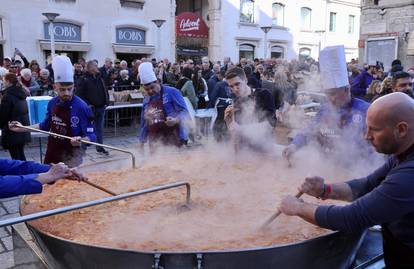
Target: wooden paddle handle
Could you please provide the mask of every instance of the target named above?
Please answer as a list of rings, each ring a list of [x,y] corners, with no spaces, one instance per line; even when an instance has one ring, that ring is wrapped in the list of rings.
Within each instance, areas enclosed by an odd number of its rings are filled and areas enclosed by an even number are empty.
[[[117,196],[117,194],[101,186],[86,180],[81,181],[91,186],[107,193],[113,196]]]
[[[274,220],[282,213],[280,210],[278,210],[261,226],[262,228],[262,229],[269,225]],[[299,191],[295,196],[296,198],[300,198],[303,194],[303,192]]]

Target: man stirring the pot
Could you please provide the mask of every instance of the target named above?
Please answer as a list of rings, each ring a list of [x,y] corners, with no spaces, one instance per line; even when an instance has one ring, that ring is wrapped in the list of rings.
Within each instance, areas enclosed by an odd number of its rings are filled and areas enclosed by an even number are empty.
[[[366,119],[367,125],[366,139],[373,145],[376,151],[390,156],[385,164],[366,177],[352,180],[343,183],[325,184],[325,179],[318,177],[308,177],[299,189],[304,193],[324,199],[331,199],[349,201],[349,205],[344,206],[326,205],[320,206],[305,202],[300,199],[290,196],[283,199],[279,208],[282,213],[291,216],[298,216],[309,222],[328,229],[350,232],[361,230],[380,223],[382,228],[385,268],[414,268],[414,130],[414,100],[404,93],[392,93],[376,100],[369,108]]]
[[[159,83],[154,73],[152,64],[148,62],[144,62],[139,67],[139,76],[142,84],[147,95],[143,102],[143,109],[141,115],[141,121],[139,139],[142,147],[148,141],[151,147],[157,142],[166,145],[182,146],[188,142],[188,134],[185,123],[189,116],[185,102],[180,92],[176,89]]]
[[[52,64],[55,81],[54,88],[58,96],[50,100],[47,107],[47,113],[43,122],[30,126],[30,127],[71,137],[71,140],[50,136],[49,135],[47,149],[44,162],[45,164],[64,162],[70,167],[76,167],[82,163],[82,158],[81,139],[92,141],[96,140],[92,119],[93,121],[92,111],[84,101],[78,97],[74,95],[74,83],[73,68],[70,59],[65,56],[54,56]],[[25,132],[28,130],[15,126],[21,124],[18,122],[10,122],[10,130],[17,132]]]

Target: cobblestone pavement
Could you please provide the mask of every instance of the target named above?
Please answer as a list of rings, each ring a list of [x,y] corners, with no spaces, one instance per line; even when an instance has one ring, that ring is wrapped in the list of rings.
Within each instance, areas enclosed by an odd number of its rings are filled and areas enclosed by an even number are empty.
[[[15,261],[14,247],[10,227],[0,227],[0,269],[13,268],[39,268],[35,264],[25,263],[22,265],[15,265],[20,263],[20,261]],[[110,145],[118,147],[132,149],[137,146],[138,141],[136,129],[126,128],[121,128],[117,130],[117,134],[116,138],[112,133],[105,133],[104,138],[104,143]],[[0,220],[19,216],[19,209],[20,197],[13,197],[15,198],[0,199]],[[108,150],[110,152],[109,156],[97,153],[94,147],[89,147],[84,158],[84,164],[87,164],[115,158],[120,158],[124,156],[129,156],[124,153]],[[37,137],[32,143],[25,148],[26,160],[40,162],[39,145]],[[0,158],[9,158],[8,152],[0,149]],[[46,138],[42,138],[42,142],[43,152],[46,148]],[[21,255],[17,255],[18,258]]]

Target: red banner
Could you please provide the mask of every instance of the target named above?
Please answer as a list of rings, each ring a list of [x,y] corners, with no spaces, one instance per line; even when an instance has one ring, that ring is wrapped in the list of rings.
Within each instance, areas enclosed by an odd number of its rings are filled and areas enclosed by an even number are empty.
[[[194,13],[188,12],[184,12],[176,16],[176,35],[179,36],[189,37],[208,38],[209,29],[203,19],[196,14]]]

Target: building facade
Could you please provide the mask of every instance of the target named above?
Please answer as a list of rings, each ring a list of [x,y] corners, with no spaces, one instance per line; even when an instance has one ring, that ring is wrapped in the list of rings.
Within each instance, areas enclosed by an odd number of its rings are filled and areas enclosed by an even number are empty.
[[[387,71],[390,67],[392,60],[399,58],[407,69],[414,65],[414,34],[411,33],[414,31],[414,0],[363,0],[362,2],[360,39],[359,44],[359,48],[360,62],[368,64],[378,61],[382,62]]]
[[[88,59],[97,59],[100,63],[107,57],[130,60],[142,57],[168,58],[172,60],[192,57],[197,58],[207,55],[214,61],[222,61],[224,57],[230,57],[234,63],[241,58],[267,58],[274,57],[289,60],[310,56],[317,59],[320,49],[326,46],[341,44],[345,46],[347,60],[358,57],[358,49],[360,6],[359,0],[109,0],[101,1],[79,0],[0,0],[0,57],[13,56],[14,49],[18,48],[30,59],[35,59],[44,64],[50,52],[50,39],[48,22],[43,12],[55,12],[60,14],[53,25],[57,52],[65,53],[74,60],[80,57]],[[185,35],[186,31],[201,26],[207,30],[201,35]],[[194,13],[199,19],[193,16],[177,21],[185,13]],[[159,29],[152,20],[165,20]]]
[[[101,65],[105,57],[120,58],[129,61],[136,58],[155,56],[173,58],[175,53],[172,47],[174,38],[174,11],[171,10],[172,0],[163,0],[166,4],[162,6],[161,1],[137,0],[109,0],[101,1],[79,0],[25,0],[21,1],[9,0],[0,0],[0,25],[1,29],[0,44],[0,52],[2,57],[12,57],[16,47],[29,59],[36,59],[42,66],[46,61],[47,57],[50,53],[50,39],[48,21],[41,13],[48,12],[53,12],[61,14],[55,19],[54,27],[57,53],[66,53],[73,61],[81,57],[88,59],[97,59]],[[160,27],[161,44],[157,44],[158,28],[152,20],[161,18],[166,22]]]
[[[310,56],[318,59],[319,51],[326,46],[344,44],[348,60],[358,57],[359,20],[360,12],[360,5],[359,0],[268,0],[227,0],[219,2],[219,7],[212,8],[219,16],[219,25],[214,28],[219,30],[213,33],[219,36],[222,46],[217,49],[220,56],[230,56],[234,61],[242,57],[255,58],[264,58],[275,57],[290,60]],[[266,35],[262,27],[271,26]]]

